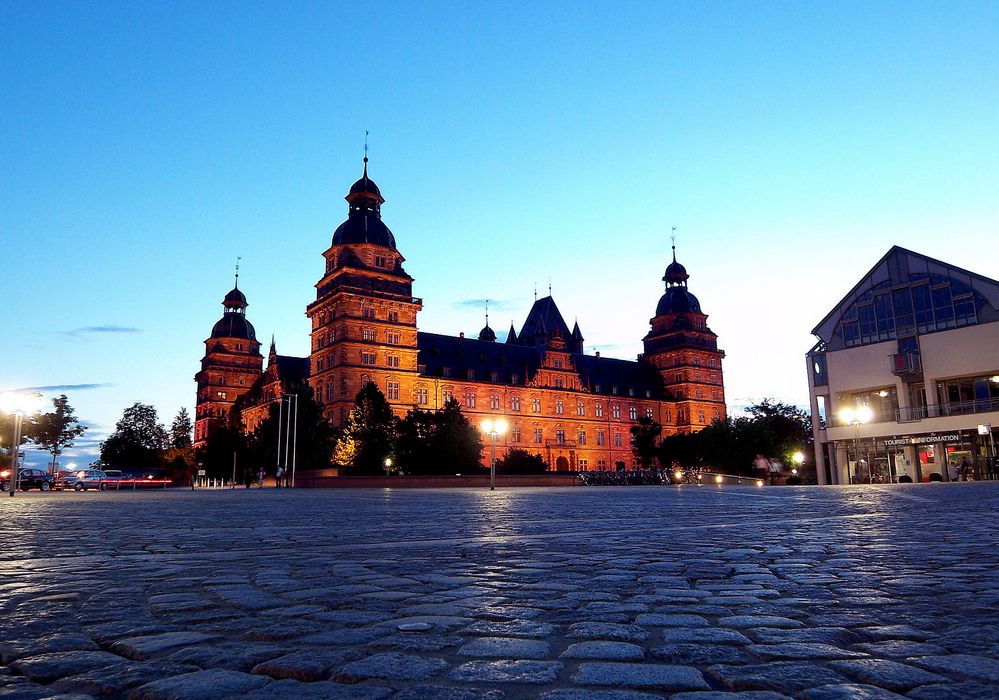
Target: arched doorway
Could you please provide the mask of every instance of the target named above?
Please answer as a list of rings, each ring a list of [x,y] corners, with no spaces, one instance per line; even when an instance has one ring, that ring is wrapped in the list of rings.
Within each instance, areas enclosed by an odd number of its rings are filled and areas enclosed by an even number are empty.
[[[569,471],[569,463],[568,459],[564,456],[559,456],[556,460],[555,465],[556,467],[556,471]]]

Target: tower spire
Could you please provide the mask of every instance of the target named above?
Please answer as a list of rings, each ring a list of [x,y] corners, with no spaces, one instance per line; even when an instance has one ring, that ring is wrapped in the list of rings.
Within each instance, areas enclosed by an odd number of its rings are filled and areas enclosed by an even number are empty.
[[[368,147],[368,139],[369,131],[365,130],[364,148],[363,165],[363,177],[366,181],[367,179]]]
[[[241,256],[237,256],[235,266],[235,289],[238,289],[239,265],[239,261],[241,260]]]
[[[486,325],[488,328],[489,324],[489,314],[488,307],[489,301],[487,298],[485,301],[485,317]]]
[[[676,246],[675,244],[676,240],[676,236],[675,232],[678,228],[676,226],[672,226],[671,238],[672,244],[673,262],[676,263]]]

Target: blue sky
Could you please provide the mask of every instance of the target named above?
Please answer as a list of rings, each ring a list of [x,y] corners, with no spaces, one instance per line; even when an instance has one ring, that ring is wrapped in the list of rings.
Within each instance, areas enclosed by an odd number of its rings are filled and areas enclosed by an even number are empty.
[[[535,289],[552,292],[567,321],[578,318],[589,349],[634,358],[662,290],[671,226],[678,226],[678,254],[727,355],[725,379],[732,407],[769,396],[803,405],[808,400],[803,355],[814,342],[809,331],[890,246],[896,243],[995,278],[999,270],[987,247],[999,232],[999,9],[996,3],[348,3],[7,3],[0,22],[0,221],[5,299],[0,389],[62,386],[81,417],[95,428],[74,459],[91,460],[94,446],[134,400],[155,404],[165,422],[195,399],[194,375],[238,254],[249,316],[265,344],[274,332],[282,354],[306,354],[309,336],[304,311],[324,266],[321,254],[347,211],[343,195],[359,174],[364,132],[370,129],[371,173],[388,201],[383,210],[424,303],[422,330],[476,333],[483,323],[479,299],[492,298],[492,325],[500,332],[525,318]]]

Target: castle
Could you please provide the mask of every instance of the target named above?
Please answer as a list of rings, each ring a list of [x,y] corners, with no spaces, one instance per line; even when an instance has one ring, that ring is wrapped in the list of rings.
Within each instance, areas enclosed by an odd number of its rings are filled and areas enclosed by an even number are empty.
[[[667,283],[644,341],[644,351],[634,362],[586,354],[578,323],[570,330],[551,296],[536,300],[518,334],[512,325],[503,343],[487,323],[475,339],[419,331],[417,321],[423,300],[412,295],[413,278],[407,274],[394,235],[382,220],[381,207],[385,201],[376,183],[368,177],[366,156],[362,176],[349,188],[347,219],[334,231],[315,299],[305,310],[311,324],[311,352],[308,358],[280,356],[272,339],[266,369],[253,326],[246,317],[247,299],[237,284],[223,299],[224,314],[212,329],[197,376],[195,447],[204,446],[214,417],[226,415],[240,396],[244,427],[251,431],[267,414],[268,406],[291,388],[307,381],[331,425],[343,426],[360,388],[369,380],[379,387],[398,416],[414,408],[434,410],[453,397],[474,426],[487,418],[504,417],[510,426],[497,447],[540,453],[553,470],[600,470],[635,465],[628,429],[644,416],[660,423],[664,435],[695,431],[726,415],[721,350],[696,297],[687,289],[688,273],[674,255],[662,279]]]

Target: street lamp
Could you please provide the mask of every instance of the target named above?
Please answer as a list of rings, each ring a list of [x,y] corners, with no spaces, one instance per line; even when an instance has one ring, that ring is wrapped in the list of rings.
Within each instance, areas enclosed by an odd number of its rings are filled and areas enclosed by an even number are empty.
[[[489,435],[491,443],[490,485],[490,490],[495,490],[496,443],[498,438],[506,432],[508,425],[504,419],[500,418],[495,420],[489,419],[484,420],[481,425],[483,432]]]
[[[801,467],[805,460],[805,456],[802,451],[797,451],[792,454],[791,458],[792,462],[795,466],[791,470],[793,475],[797,475]]]
[[[392,465],[392,461],[391,457],[386,457],[384,461],[385,475],[387,478],[390,473],[390,469]]]
[[[35,413],[41,408],[42,396],[36,392],[25,393],[21,392],[7,392],[0,395],[0,410],[12,414],[14,418],[14,426],[12,448],[11,452],[12,460],[10,478],[10,497],[14,496],[18,486],[19,478],[19,461],[18,454],[21,435],[22,420],[24,416]]]
[[[867,404],[851,408],[847,407],[840,411],[839,416],[844,423],[854,426],[854,452],[859,457],[859,426],[871,421],[873,417],[873,411]],[[869,483],[873,483],[872,471],[869,461],[864,460],[867,464]]]

